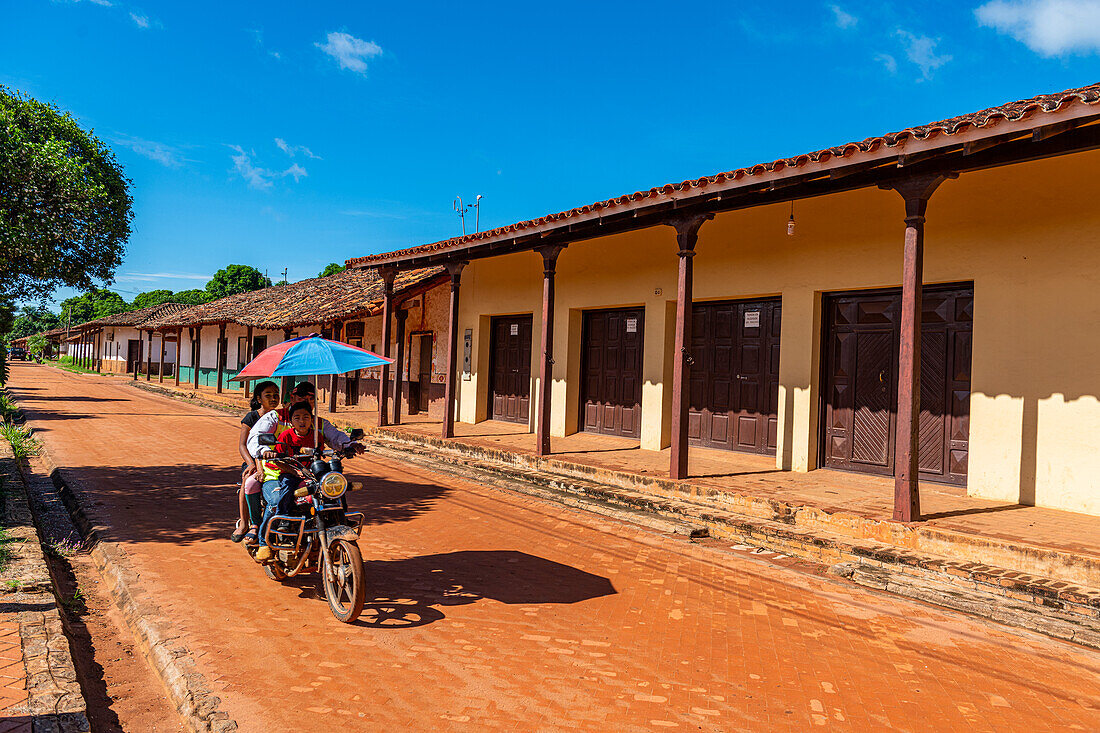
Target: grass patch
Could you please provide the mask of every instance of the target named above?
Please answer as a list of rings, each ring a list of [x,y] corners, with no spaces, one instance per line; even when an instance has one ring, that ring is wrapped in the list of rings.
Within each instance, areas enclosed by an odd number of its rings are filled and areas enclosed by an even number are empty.
[[[57,542],[49,543],[44,545],[44,549],[47,555],[51,556],[58,559],[66,559],[71,557],[82,551],[85,547],[84,541],[79,538],[75,533],[71,533],[69,536]]]
[[[18,408],[15,404],[5,392],[0,392],[0,420],[6,422],[10,422],[13,418]]]
[[[95,373],[95,369],[88,369],[75,364],[72,356],[61,356],[56,360],[56,365],[65,370],[76,373]]]
[[[0,572],[4,571],[11,560],[13,553],[12,546],[13,538],[5,528],[0,527]]]
[[[0,435],[9,442],[16,458],[27,458],[37,454],[39,447],[39,441],[33,437],[28,429],[6,421],[0,424]]]
[[[62,606],[69,615],[76,616],[80,616],[87,613],[86,599],[81,589],[77,587],[71,596],[61,595],[60,600]]]

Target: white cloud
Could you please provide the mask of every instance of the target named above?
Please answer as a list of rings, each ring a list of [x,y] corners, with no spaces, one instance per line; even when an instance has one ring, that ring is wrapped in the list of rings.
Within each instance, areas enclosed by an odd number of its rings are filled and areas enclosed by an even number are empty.
[[[951,55],[937,55],[935,50],[939,40],[921,35],[916,35],[904,30],[898,30],[897,34],[902,40],[904,44],[907,58],[921,69],[921,81],[930,80],[933,72],[953,59]]]
[[[115,143],[131,149],[140,155],[170,168],[180,168],[186,160],[179,149],[166,144],[125,135],[121,135],[111,138]]]
[[[130,16],[133,21],[139,28],[146,29],[150,28],[150,19],[146,16],[134,12],[130,12]]]
[[[365,41],[343,32],[331,32],[327,34],[325,44],[317,43],[313,44],[325,53],[338,61],[340,68],[347,69],[366,76],[367,66],[367,60],[382,54],[382,48],[373,41]]]
[[[253,36],[256,46],[262,50],[268,55],[278,60],[282,59],[280,53],[267,49],[263,37],[263,31],[259,29],[246,29],[246,32]]]
[[[977,8],[974,13],[980,25],[992,28],[1019,40],[1040,55],[1049,57],[1076,51],[1089,53],[1100,51],[1100,0],[994,0]]]
[[[834,15],[834,21],[837,27],[843,29],[851,28],[858,24],[859,19],[855,16],[845,11],[836,4],[828,6]]]
[[[275,138],[275,143],[277,147],[289,156],[294,157],[296,153],[302,153],[308,158],[320,160],[320,156],[315,155],[307,146],[295,146],[289,145],[286,141],[281,138]]]
[[[892,55],[885,53],[880,53],[874,56],[874,60],[880,62],[890,74],[895,74],[897,70],[897,61]]]
[[[249,187],[259,190],[267,190],[272,187],[274,179],[292,177],[297,183],[302,178],[308,176],[307,171],[301,166],[294,162],[287,170],[279,171],[259,167],[253,164],[252,158],[255,154],[254,150],[246,152],[240,145],[229,145],[228,147],[235,152],[231,157],[237,173],[248,182]]]

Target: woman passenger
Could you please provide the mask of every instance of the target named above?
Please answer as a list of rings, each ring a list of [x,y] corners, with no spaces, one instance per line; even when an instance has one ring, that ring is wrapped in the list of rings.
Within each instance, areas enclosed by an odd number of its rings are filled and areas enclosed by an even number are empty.
[[[240,542],[243,538],[249,544],[256,544],[258,537],[258,527],[260,519],[261,493],[261,485],[256,477],[259,467],[258,462],[248,453],[247,442],[251,428],[266,414],[279,408],[279,386],[274,381],[263,381],[255,384],[250,405],[252,410],[242,418],[239,439],[239,452],[243,459],[241,487],[239,494],[239,508],[240,514],[235,529],[230,538],[234,542]],[[247,535],[243,530],[248,527]]]

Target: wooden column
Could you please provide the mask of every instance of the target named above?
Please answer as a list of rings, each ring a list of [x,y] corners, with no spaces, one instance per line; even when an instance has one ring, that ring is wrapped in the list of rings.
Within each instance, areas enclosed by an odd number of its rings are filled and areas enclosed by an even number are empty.
[[[337,392],[339,375],[332,374],[329,393],[329,412],[335,414],[337,410]],[[342,324],[338,321],[332,325],[332,340],[337,341],[341,341]]]
[[[442,438],[452,438],[454,434],[455,404],[456,393],[456,376],[458,357],[458,335],[459,293],[461,273],[467,262],[463,261],[446,263],[446,268],[450,276],[450,308],[448,332],[448,346],[446,372],[444,413],[442,431]]]
[[[390,326],[393,304],[393,283],[397,273],[396,268],[379,268],[379,274],[383,281],[383,306],[381,330],[381,340],[382,356],[389,358],[390,352]],[[388,398],[387,389],[389,377],[389,366],[384,364],[381,368],[380,378],[378,388],[378,426],[382,427],[388,425]]]
[[[283,399],[286,400],[290,390],[290,376],[285,376],[281,378],[281,394]],[[284,341],[291,339],[291,331],[288,329],[284,329],[283,333],[284,337]]]
[[[164,378],[164,359],[166,347],[165,338],[166,331],[161,330],[160,346],[159,353],[158,382],[163,384]]]
[[[151,381],[152,349],[153,351],[153,332],[150,328],[148,332],[148,349],[147,358],[146,381]]]
[[[679,261],[677,299],[673,361],[673,381],[672,385],[670,477],[678,481],[688,476],[688,383],[692,361],[690,354],[693,286],[693,262],[699,229],[705,221],[713,218],[713,214],[701,214],[671,220],[667,223],[676,229]]]
[[[246,334],[245,357],[246,365],[252,361],[253,355],[253,327],[249,324]],[[250,384],[248,380],[242,380],[241,385],[243,393],[248,397],[250,390]]]
[[[101,354],[103,331],[102,329],[98,329],[94,336],[94,354],[93,361],[97,373],[101,373],[102,369],[102,361]]]
[[[79,361],[76,363],[82,368],[86,368],[87,352],[88,351],[87,344],[87,331],[81,328],[79,345],[80,347],[80,352]]]
[[[176,386],[178,387],[180,383],[181,350],[182,334],[182,327],[177,329],[176,346],[176,356],[174,368],[174,381]]]
[[[201,326],[196,326],[193,331],[192,338],[193,385],[195,390],[199,389],[199,366],[201,362]]]
[[[216,393],[221,394],[223,390],[224,371],[227,359],[226,323],[222,323],[219,327],[219,333],[216,351],[216,377],[217,381],[216,388]]]
[[[916,177],[889,184],[880,184],[880,188],[894,189],[903,197],[905,204],[905,229],[903,249],[902,292],[894,470],[895,481],[893,517],[895,521],[909,522],[920,520],[919,473],[918,463],[919,455],[920,376],[923,270],[923,249],[925,214],[928,200],[939,185],[951,175],[930,175]]]
[[[393,392],[393,424],[398,426],[401,422],[401,401],[404,370],[403,371],[405,327],[408,311],[404,309],[398,308],[395,313],[396,321],[396,349],[394,369]]]
[[[561,251],[567,245],[555,244],[536,249],[543,259],[544,266],[541,338],[542,346],[539,373],[539,390],[536,421],[536,454],[541,457],[549,455],[551,451],[550,446],[551,396],[553,357],[553,334],[554,326],[556,261]]]

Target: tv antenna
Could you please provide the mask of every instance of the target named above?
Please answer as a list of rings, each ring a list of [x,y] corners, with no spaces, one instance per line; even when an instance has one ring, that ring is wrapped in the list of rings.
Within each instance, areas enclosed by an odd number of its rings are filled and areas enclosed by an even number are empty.
[[[461,196],[457,196],[453,204],[454,211],[460,216],[462,227],[462,235],[466,236],[465,223],[465,215],[468,210],[473,209],[475,213],[475,233],[479,232],[479,214],[480,200],[484,197],[480,194],[477,194],[474,204],[468,204],[464,206],[462,201]]]

